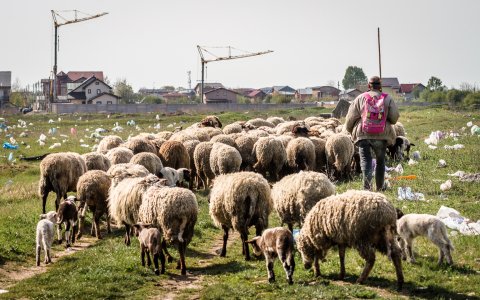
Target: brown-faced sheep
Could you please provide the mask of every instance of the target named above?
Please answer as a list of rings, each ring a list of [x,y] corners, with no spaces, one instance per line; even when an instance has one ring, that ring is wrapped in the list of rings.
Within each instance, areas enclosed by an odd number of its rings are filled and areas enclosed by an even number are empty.
[[[82,154],[83,159],[84,158],[87,168],[87,170],[101,170],[106,172],[110,167],[111,165],[110,161],[107,157],[107,156],[101,153],[95,152],[92,152],[88,153]]]
[[[159,151],[159,156],[161,160],[164,167],[171,167],[175,169],[184,168],[190,169],[190,158],[187,150],[184,145],[180,142],[176,141],[171,141],[169,140],[162,144]]]
[[[223,174],[238,172],[240,168],[242,160],[241,156],[238,150],[228,145],[218,142],[213,144],[212,149],[210,155],[210,167],[213,173],[217,176]]]
[[[328,162],[329,175],[333,173],[335,178],[344,180],[347,179],[351,179],[351,163],[353,158],[354,152],[354,145],[352,141],[350,136],[342,134],[332,134],[327,140],[325,146]]]
[[[242,254],[244,254],[246,260],[250,260],[249,247],[245,242],[248,240],[248,227],[255,226],[257,236],[261,235],[263,230],[268,227],[268,217],[272,208],[272,203],[270,189],[267,180],[257,173],[249,172],[240,172],[236,173],[218,176],[215,180],[209,196],[209,212],[212,219],[216,226],[224,230],[223,245],[220,256],[225,256],[229,230],[232,228],[240,233],[242,244]]]
[[[87,169],[84,159],[78,153],[70,152],[63,152],[59,153],[50,154],[43,159],[40,164],[39,196],[42,198],[42,212],[45,213],[46,209],[46,203],[49,192],[52,191],[56,193],[55,207],[57,211],[60,204],[60,199],[67,199],[67,192],[75,192],[79,177],[85,173]]]
[[[335,193],[335,185],[330,181],[326,175],[320,173],[308,171],[309,172],[301,172],[284,177],[272,186],[272,197],[275,209],[280,217],[282,224],[287,224],[290,231],[293,231],[293,225],[297,223],[301,227],[307,214],[317,202]]]
[[[122,138],[118,136],[114,135],[108,135],[110,136],[105,136],[99,143],[97,148],[97,152],[105,154],[111,149],[115,148],[121,145],[123,142]]]
[[[198,204],[195,196],[190,190],[176,187],[172,188],[157,186],[153,186],[146,191],[141,205],[139,211],[139,215],[140,221],[151,224],[160,229],[166,242],[177,246],[179,251],[180,259],[179,265],[182,275],[186,275],[185,255],[186,249],[193,236],[198,213]]]
[[[77,240],[81,238],[84,226],[86,212],[87,208],[92,212],[93,216],[91,235],[95,235],[98,239],[102,239],[100,232],[100,218],[106,213],[107,228],[107,232],[110,233],[110,224],[107,204],[108,194],[111,184],[110,178],[105,171],[97,170],[91,170],[82,175],[79,179],[77,185],[77,198],[80,203],[78,208],[79,214],[79,228],[77,236]]]
[[[255,171],[260,173],[266,177],[266,173],[268,172],[273,181],[278,181],[279,177],[279,173],[286,163],[287,161],[287,157],[285,149],[281,141],[275,138],[269,137],[264,137],[258,139],[253,148],[252,153],[254,156],[256,162],[253,167]]]
[[[159,157],[155,154],[148,152],[142,152],[137,154],[136,154],[131,158],[130,163],[142,165],[143,166],[151,173],[158,176],[160,174],[160,170],[164,167]]]
[[[147,256],[147,266],[150,267],[151,265],[151,261],[150,254],[152,254],[154,263],[155,269],[154,271],[156,275],[165,274],[165,256],[162,250],[162,236],[160,230],[157,228],[151,228],[149,224],[138,223],[133,225],[134,231],[135,229],[135,234],[138,238],[140,244],[141,252],[141,260],[142,266],[145,266],[145,253]],[[158,259],[160,258],[161,264],[161,270],[159,270]]]
[[[313,143],[310,139],[303,137],[297,137],[289,142],[286,148],[287,160],[289,166],[294,172],[303,171],[311,171],[315,169],[316,156],[315,153],[315,147]]]
[[[109,160],[112,166],[113,165],[124,163],[128,163],[134,155],[133,151],[125,147],[120,146],[109,150],[106,155]]]
[[[75,202],[78,199],[74,196],[69,196],[61,203],[57,211],[57,223],[58,227],[57,227],[59,239],[59,242],[61,242],[61,228],[62,224],[65,224],[65,232],[66,248],[68,248],[75,243],[75,234],[78,228],[77,222],[78,220],[78,211]],[[69,232],[72,227],[72,233]]]
[[[150,152],[156,154],[157,154],[157,150],[155,146],[151,141],[144,137],[138,136],[137,136],[130,139],[122,145],[125,147],[131,150],[133,150],[132,151],[134,155],[138,153],[145,152]]]
[[[211,181],[215,176],[210,166],[210,155],[213,147],[213,143],[209,142],[202,142],[198,144],[194,151],[194,159],[195,167],[197,171],[197,175],[203,185],[203,190],[207,189],[210,185]],[[197,187],[198,189],[198,184]]]
[[[242,163],[240,169],[244,171],[250,171],[253,169],[253,165],[255,162],[255,158],[252,152],[254,145],[257,140],[257,139],[251,136],[247,135],[241,135],[235,139],[235,143],[240,154],[242,159]]]
[[[401,263],[400,249],[395,241],[397,216],[395,208],[386,198],[383,194],[356,190],[350,190],[345,193],[329,197],[317,203],[307,215],[297,240],[297,247],[302,256],[304,265],[308,270],[314,262],[315,276],[320,276],[319,262],[325,258],[329,248],[337,244],[339,250],[340,264],[340,278],[343,279],[345,275],[345,251],[347,247],[352,247],[358,250],[360,255],[366,262],[364,269],[357,282],[362,283],[366,280],[375,262],[375,249],[391,257],[396,272],[398,289],[401,289],[404,281]]]

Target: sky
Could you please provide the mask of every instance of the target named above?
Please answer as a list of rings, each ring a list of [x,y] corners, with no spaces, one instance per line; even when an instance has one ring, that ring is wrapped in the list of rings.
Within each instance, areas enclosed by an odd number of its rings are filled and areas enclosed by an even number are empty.
[[[257,88],[276,85],[288,85],[294,88],[302,88],[342,81],[348,66],[359,66],[368,77],[379,74],[377,36],[377,28],[380,28],[382,77],[397,77],[401,83],[426,83],[431,76],[439,77],[448,88],[459,87],[461,83],[480,84],[480,0],[404,0],[400,1],[316,0],[241,0],[141,0],[137,1],[115,0],[2,0],[0,59],[0,71],[12,71],[12,81],[18,78],[23,87],[49,77],[53,68],[53,25],[51,9],[68,19],[73,19],[73,14],[63,11],[75,9],[92,15],[106,11],[108,15],[87,21],[59,27],[58,71],[103,71],[112,83],[125,78],[135,91],[142,87],[157,88],[167,85],[188,87],[187,71],[191,71],[192,88],[201,80],[201,68],[197,45],[212,47],[230,46],[250,52],[273,50],[273,53],[240,59],[207,63],[206,82],[219,82],[230,88]],[[228,56],[227,48],[207,48],[217,56]],[[232,51],[233,56],[246,52]]]

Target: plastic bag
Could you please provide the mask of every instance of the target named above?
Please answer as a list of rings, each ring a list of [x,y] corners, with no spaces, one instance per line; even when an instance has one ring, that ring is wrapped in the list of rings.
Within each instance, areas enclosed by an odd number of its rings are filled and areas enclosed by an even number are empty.
[[[420,201],[424,201],[425,199],[424,194],[420,193],[416,193],[412,191],[410,187],[399,187],[398,190],[398,199],[401,200],[407,200]]]
[[[5,142],[3,144],[3,148],[6,149],[17,150],[19,146],[17,145],[12,145],[11,143]]]

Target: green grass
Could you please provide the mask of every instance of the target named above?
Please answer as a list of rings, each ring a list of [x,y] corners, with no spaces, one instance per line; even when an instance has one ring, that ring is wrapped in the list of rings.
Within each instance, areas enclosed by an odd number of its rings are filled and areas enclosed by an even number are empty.
[[[345,281],[336,280],[340,269],[337,249],[330,250],[326,262],[321,263],[322,278],[314,278],[312,271],[304,269],[298,252],[296,256],[295,285],[288,286],[279,260],[275,264],[276,284],[268,284],[264,259],[254,259],[246,263],[242,257],[239,239],[230,238],[225,259],[213,253],[223,232],[214,226],[208,214],[207,192],[197,192],[200,210],[194,238],[187,251],[187,270],[191,273],[186,277],[194,282],[187,286],[174,262],[167,265],[167,275],[155,276],[152,270],[141,267],[138,242],[135,238],[129,248],[123,244],[123,230],[118,230],[85,250],[63,258],[48,267],[46,272],[9,286],[8,293],[0,295],[1,299],[100,299],[142,299],[172,294],[181,299],[196,297],[204,299],[279,299],[294,298],[298,299],[393,298],[407,297],[421,299],[478,299],[480,295],[480,236],[450,235],[455,248],[453,253],[454,267],[436,265],[437,248],[423,237],[415,241],[417,264],[403,263],[406,284],[401,294],[396,292],[396,279],[393,266],[386,257],[378,253],[376,263],[365,285],[356,285],[355,281],[361,272],[364,262],[354,250],[348,250],[346,257],[347,275]],[[30,267],[34,265],[35,225],[41,212],[41,200],[37,197],[38,162],[21,162],[18,155],[33,156],[49,152],[72,151],[84,153],[90,150],[80,146],[80,139],[91,146],[96,142],[90,135],[98,127],[111,129],[117,121],[126,130],[118,134],[123,138],[143,132],[154,132],[155,114],[141,115],[111,115],[109,119],[102,115],[76,115],[53,116],[49,115],[18,117],[34,125],[27,128],[16,128],[9,131],[21,145],[19,150],[0,150],[0,199],[0,268]],[[461,170],[468,172],[480,172],[480,138],[465,133],[456,142],[451,138],[441,140],[436,150],[430,150],[423,141],[433,130],[458,131],[472,120],[478,124],[480,112],[458,112],[439,108],[402,110],[401,121],[405,126],[409,139],[417,145],[411,151],[419,150],[423,159],[415,166],[403,165],[405,174],[416,174],[417,180],[395,182],[392,190],[386,192],[387,197],[406,213],[423,213],[436,214],[441,205],[453,207],[472,220],[480,220],[480,188],[478,183],[463,183],[446,175]],[[235,121],[258,117],[277,116],[301,118],[325,112],[321,109],[303,109],[305,110],[237,113],[225,112],[218,115],[224,125]],[[160,117],[161,130],[170,130],[169,124],[186,127],[204,116],[179,115]],[[414,191],[425,193],[426,201],[418,202],[398,201],[396,195],[399,185],[409,185]],[[58,127],[55,141],[49,134],[45,145],[42,149],[36,141],[41,133],[46,133],[54,126]],[[362,187],[358,176],[353,182],[337,184],[338,192]],[[453,179],[453,189],[442,194],[438,186],[447,179]],[[444,150],[443,145],[464,144],[463,150]],[[0,289],[13,282],[0,273]],[[270,217],[270,226],[279,226],[278,218],[273,212]],[[436,167],[439,159],[447,160],[448,167],[441,169]],[[129,119],[134,119],[141,130],[125,125]],[[47,201],[47,210],[54,209],[54,194]],[[62,147],[49,151],[48,146],[62,140]],[[5,159],[11,151],[17,160],[13,165]],[[70,136],[70,127],[77,127],[77,137]],[[53,253],[64,250],[62,246],[55,244]],[[17,118],[8,117],[10,125],[16,124]],[[18,136],[24,131],[29,135],[23,139]],[[48,124],[49,119],[55,120],[55,124]],[[176,251],[172,250],[173,256],[178,257]],[[0,136],[7,140],[3,131]]]

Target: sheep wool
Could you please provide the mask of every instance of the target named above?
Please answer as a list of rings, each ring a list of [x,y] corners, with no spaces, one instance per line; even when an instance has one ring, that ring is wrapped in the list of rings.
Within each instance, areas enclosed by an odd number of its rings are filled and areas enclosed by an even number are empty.
[[[252,125],[258,128],[258,127],[265,126],[273,128],[275,127],[275,124],[272,123],[267,121],[260,118],[255,118],[257,119],[253,119],[246,122],[247,124]]]
[[[159,151],[159,155],[161,160],[164,167],[171,167],[175,169],[184,168],[190,169],[190,158],[187,150],[181,142],[170,140],[162,144]]]
[[[235,140],[231,137],[225,134],[220,134],[213,137],[212,137],[210,141],[214,143],[217,142],[225,144],[236,148]]]
[[[108,135],[110,136],[105,136],[99,143],[97,148],[97,152],[105,154],[111,149],[115,148],[119,146],[124,142],[121,137],[114,135]]]
[[[109,160],[110,160],[111,164],[112,165],[124,163],[128,163],[134,155],[133,151],[128,148],[120,146],[109,150],[106,155]]]
[[[241,125],[242,124],[236,123],[226,125],[223,129],[223,133],[225,134],[240,133],[244,130],[243,129]]]
[[[325,150],[326,141],[323,139],[315,137],[313,137],[309,140],[311,140],[315,147],[315,154],[316,160],[315,167],[315,171],[320,172],[324,172],[326,169],[327,159],[326,148]]]
[[[354,153],[354,145],[351,139],[348,135],[340,134],[333,134],[327,138],[325,147],[327,155],[328,161],[329,166],[333,166],[338,178],[345,178],[342,176],[350,176],[350,168]]]
[[[158,176],[158,175],[163,167],[163,165],[159,157],[155,154],[148,152],[143,152],[136,154],[131,158],[130,163],[137,164],[144,166],[150,173]]]
[[[202,142],[197,145],[194,151],[194,161],[197,172],[198,178],[202,181],[204,189],[205,189],[209,186],[210,182],[215,176],[210,166],[210,157],[211,151],[213,147],[213,143],[209,142]]]
[[[87,168],[87,170],[99,170],[106,171],[110,168],[111,164],[109,158],[108,160],[107,156],[101,153],[95,152],[92,152],[88,153],[82,154],[83,159],[84,158]]]
[[[287,161],[287,157],[285,149],[281,141],[275,138],[269,137],[262,137],[256,142],[252,151],[256,160],[256,162],[253,167],[257,172],[259,172],[265,176],[267,171],[273,180],[277,181],[279,177],[279,173]]]
[[[251,170],[253,167],[254,162],[255,164],[255,159],[252,153],[253,148],[255,143],[258,139],[248,135],[241,135],[235,139],[235,142],[242,159],[241,170]]]
[[[241,156],[238,150],[228,145],[218,142],[213,144],[212,149],[210,155],[210,167],[213,173],[217,176],[221,174],[233,173],[239,171],[241,166],[242,160]]]
[[[138,136],[132,138],[125,143],[124,144],[125,147],[131,149],[134,155],[135,154],[143,152],[150,152],[156,154],[157,152],[156,148],[152,142],[146,138],[144,137]]]
[[[287,160],[288,164],[292,169],[296,171],[303,170],[314,170],[315,166],[316,158],[315,151],[315,147],[313,143],[310,139],[303,137],[297,137],[289,142],[286,148]]]
[[[143,166],[136,164],[129,163],[120,164],[114,165],[107,171],[107,175],[112,179],[112,187],[114,187],[125,178],[140,177],[144,177],[151,173]]]

